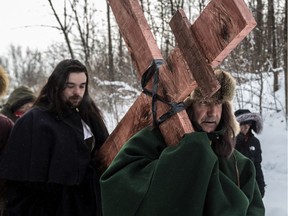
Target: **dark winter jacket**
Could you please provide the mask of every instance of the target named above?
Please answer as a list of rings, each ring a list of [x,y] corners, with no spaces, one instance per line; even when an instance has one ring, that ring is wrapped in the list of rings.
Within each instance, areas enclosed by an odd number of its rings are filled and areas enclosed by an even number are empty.
[[[262,197],[264,197],[265,191],[265,183],[262,169],[261,165],[262,159],[262,152],[259,140],[258,140],[251,131],[249,132],[245,135],[241,133],[237,136],[236,149],[244,155],[250,159],[251,159],[255,166],[256,172],[256,178]]]
[[[124,145],[111,164],[101,177],[100,183],[102,196],[103,216],[223,216],[264,216],[264,208],[261,196],[255,178],[255,169],[251,161],[235,150],[232,157],[228,159],[216,156],[210,144],[210,140],[205,132],[195,132],[185,135],[178,145],[167,147],[159,129],[155,128],[147,127],[136,134]]]
[[[2,150],[6,144],[8,137],[13,125],[13,122],[5,116],[1,114],[0,115],[0,156],[2,151]],[[4,95],[6,92],[8,88],[9,84],[9,77],[7,73],[1,65],[0,66],[0,97]],[[0,215],[2,215],[2,211],[4,207],[5,203],[4,202],[4,198],[5,180],[4,180],[0,178]]]
[[[11,119],[1,114],[0,115],[0,156],[1,154],[1,153],[6,144],[10,133],[14,124]]]
[[[83,127],[79,113],[75,110],[72,110],[61,118],[50,112],[42,110],[38,108],[34,108],[17,120],[11,134],[11,136],[2,156],[0,164],[0,177],[8,180],[8,193],[7,214],[21,216],[69,216],[73,215],[82,216],[92,216],[100,215],[101,208],[100,202],[99,179],[97,175],[96,170],[91,164],[93,152],[84,139]],[[102,141],[103,143],[107,134],[103,134]]]
[[[0,159],[1,157],[2,151],[4,148],[8,140],[9,135],[12,129],[14,123],[7,117],[1,114],[0,115]],[[0,214],[5,205],[4,197],[5,187],[5,181],[4,179],[0,179]]]

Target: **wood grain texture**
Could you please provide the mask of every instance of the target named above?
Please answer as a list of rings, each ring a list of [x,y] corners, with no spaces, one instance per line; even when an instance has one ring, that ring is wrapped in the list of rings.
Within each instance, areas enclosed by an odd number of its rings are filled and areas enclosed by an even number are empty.
[[[178,45],[169,55],[165,62],[159,69],[159,87],[157,93],[170,102],[182,102],[198,85],[202,90],[204,95],[209,96],[218,90],[220,86],[213,73],[213,68],[219,65],[223,60],[251,30],[255,27],[256,23],[250,12],[247,8],[243,0],[212,0],[194,23],[191,26],[182,9],[178,11],[171,20],[170,25]],[[120,31],[125,41],[132,58],[135,68],[141,78],[153,60],[163,58],[149,27],[138,0],[108,0],[120,29]],[[101,148],[97,154],[98,159],[102,165],[100,169],[102,173],[110,164],[118,152],[131,136],[152,123],[152,106],[150,97],[142,93],[135,102]],[[185,133],[189,133],[194,131],[185,109],[170,118],[161,124],[160,129],[168,145],[176,145]],[[169,110],[169,107],[161,102],[157,102],[157,119]],[[148,89],[152,89],[152,82],[150,81],[147,86]]]
[[[138,1],[132,0],[108,0],[114,14],[122,35],[131,54],[136,69],[140,77],[141,77],[154,59],[162,59],[161,53],[151,32]],[[129,138],[145,126],[151,125],[152,119],[152,109],[151,98],[142,93],[132,106],[101,148],[97,156],[103,166],[102,171],[110,164],[120,149]],[[197,85],[191,72],[184,61],[178,59],[181,54],[175,50],[159,69],[159,84],[157,93],[167,101],[179,102],[184,100],[192,91]],[[194,131],[185,109],[167,120],[159,126],[161,131],[165,138],[167,145],[176,145],[184,134]],[[170,107],[163,103],[158,101],[157,104],[157,119],[168,111]],[[152,90],[152,81],[150,81],[147,86],[148,89]],[[167,65],[168,61],[172,65]]]
[[[214,0],[209,2],[207,6],[196,20],[191,26],[191,31],[194,32],[198,42],[205,54],[208,63],[213,67],[217,67],[224,59],[252,30],[256,26],[256,22],[249,9],[243,0]]]
[[[153,59],[163,59],[162,55],[148,24],[138,1],[139,0],[107,0],[110,6],[116,19],[120,31],[126,43],[126,45],[131,55],[135,68],[141,77]]]
[[[171,20],[170,22],[170,26],[175,36],[176,41],[178,46],[181,51],[184,58],[196,81],[201,89],[202,94],[204,97],[208,97],[214,94],[220,87],[220,86],[214,74],[213,68],[207,63],[204,51],[198,41],[196,37],[194,32],[190,30],[191,26],[183,10],[178,10]]]

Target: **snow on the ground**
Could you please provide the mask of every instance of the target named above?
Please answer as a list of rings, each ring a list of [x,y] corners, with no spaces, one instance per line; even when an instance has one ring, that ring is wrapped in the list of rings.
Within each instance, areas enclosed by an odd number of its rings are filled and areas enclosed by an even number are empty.
[[[287,197],[287,154],[288,138],[286,125],[284,115],[279,113],[268,116],[264,119],[264,127],[262,133],[259,135],[255,135],[259,138],[262,148],[262,157],[263,159],[262,164],[264,176],[266,183],[266,193],[263,200],[265,205],[266,211],[266,216],[287,216],[287,204],[288,206]]]

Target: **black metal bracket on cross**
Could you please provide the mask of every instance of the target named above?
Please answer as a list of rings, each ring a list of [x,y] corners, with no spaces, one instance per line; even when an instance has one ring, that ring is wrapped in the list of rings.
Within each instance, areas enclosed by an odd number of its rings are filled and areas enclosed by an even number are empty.
[[[159,95],[157,93],[159,81],[159,68],[164,64],[164,60],[162,59],[154,59],[146,71],[143,73],[141,81],[141,85],[143,90],[142,92],[147,95],[148,95],[152,98],[151,103],[153,120],[153,124],[154,126],[158,126],[166,120],[178,112],[179,112],[185,109],[185,106],[183,102],[179,102],[179,103],[173,101],[169,102]],[[157,119],[157,101],[160,101],[170,107],[169,111],[168,111]],[[152,91],[147,89],[146,86],[148,83],[153,77],[153,82]]]

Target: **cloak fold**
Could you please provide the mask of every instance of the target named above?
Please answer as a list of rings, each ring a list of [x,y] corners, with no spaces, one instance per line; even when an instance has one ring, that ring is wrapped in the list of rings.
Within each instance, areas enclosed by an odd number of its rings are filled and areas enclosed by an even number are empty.
[[[191,215],[196,216],[201,216],[205,215],[214,216],[225,216],[264,215],[264,208],[261,196],[257,185],[255,181],[255,171],[252,163],[236,151],[234,153],[235,158],[225,159],[217,157],[209,144],[210,140],[205,132],[194,132],[190,134],[186,134],[178,145],[173,147],[166,147],[163,137],[158,129],[147,127],[131,138],[122,148],[110,166],[101,177],[100,182],[102,197],[102,208],[104,216],[148,216],[170,216],[187,216]],[[240,175],[240,189],[237,185],[237,178],[235,166],[235,160],[236,159],[238,168]]]
[[[41,110],[37,107],[29,111],[16,122],[6,147],[0,159],[0,178],[7,179],[7,203],[4,215],[31,216],[69,216],[73,215],[82,216],[92,216],[101,215],[99,177],[91,163],[91,150],[84,140],[83,129],[81,118],[78,112],[71,111],[60,119],[53,113]]]

